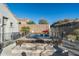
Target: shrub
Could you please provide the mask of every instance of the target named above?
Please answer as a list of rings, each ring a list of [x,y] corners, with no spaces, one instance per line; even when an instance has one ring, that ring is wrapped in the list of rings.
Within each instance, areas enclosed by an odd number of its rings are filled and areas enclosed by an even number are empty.
[[[69,41],[73,41],[73,43],[76,39],[76,35],[69,34],[68,36],[67,34],[67,37]]]

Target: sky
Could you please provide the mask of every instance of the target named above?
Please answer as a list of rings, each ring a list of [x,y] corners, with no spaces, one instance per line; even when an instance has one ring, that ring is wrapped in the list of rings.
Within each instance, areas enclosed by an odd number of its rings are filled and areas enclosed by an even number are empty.
[[[7,3],[8,7],[14,15],[18,18],[29,18],[29,19],[34,21],[34,22],[38,23],[38,21],[42,18],[46,19],[49,23],[50,24],[51,24],[57,21],[62,20],[66,18],[67,19],[72,19],[79,18],[79,4],[77,3]]]

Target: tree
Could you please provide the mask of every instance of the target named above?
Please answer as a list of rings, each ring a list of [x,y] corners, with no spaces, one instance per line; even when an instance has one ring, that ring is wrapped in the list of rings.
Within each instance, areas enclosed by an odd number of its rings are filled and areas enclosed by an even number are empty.
[[[28,24],[37,24],[33,21],[29,21],[29,22],[26,23]]]
[[[48,24],[48,21],[44,19],[40,19],[42,20],[39,20],[39,24]]]
[[[22,27],[21,30],[23,34],[25,34],[29,33],[30,29],[29,27]]]
[[[75,28],[73,31],[73,32],[76,36],[76,39],[79,40],[79,28]]]

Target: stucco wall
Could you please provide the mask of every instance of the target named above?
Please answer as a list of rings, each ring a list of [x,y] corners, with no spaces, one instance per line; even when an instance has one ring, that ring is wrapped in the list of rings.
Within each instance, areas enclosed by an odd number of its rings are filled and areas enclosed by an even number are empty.
[[[4,16],[8,18],[7,20],[6,19],[4,20],[6,25],[4,26],[4,33],[10,33],[11,34],[12,32],[18,32],[18,24],[16,19],[12,13],[11,12],[8,8],[6,4],[0,4],[0,14],[1,14],[0,19],[2,21],[2,18]],[[11,35],[8,35],[8,37],[5,37],[6,39],[10,39],[11,38]],[[12,27],[10,26],[10,23],[14,23],[12,24]],[[0,28],[2,28],[0,27]],[[1,32],[1,31],[0,31]],[[10,37],[9,37],[10,36]]]

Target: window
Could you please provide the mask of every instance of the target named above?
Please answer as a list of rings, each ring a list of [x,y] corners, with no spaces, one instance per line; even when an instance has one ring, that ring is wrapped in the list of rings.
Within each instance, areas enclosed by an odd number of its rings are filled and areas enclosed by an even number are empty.
[[[18,23],[21,24],[21,22]]]
[[[10,24],[10,27],[14,26],[13,25],[12,21]]]

